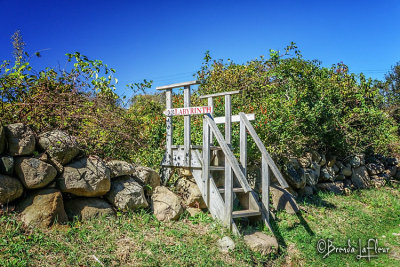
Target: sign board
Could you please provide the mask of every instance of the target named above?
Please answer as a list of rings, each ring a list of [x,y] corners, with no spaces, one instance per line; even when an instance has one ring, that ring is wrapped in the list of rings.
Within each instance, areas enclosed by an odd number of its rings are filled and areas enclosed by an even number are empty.
[[[163,112],[165,116],[169,116],[188,115],[195,115],[211,113],[213,112],[213,108],[208,106],[204,106],[202,107],[194,107],[178,108],[168,109]]]

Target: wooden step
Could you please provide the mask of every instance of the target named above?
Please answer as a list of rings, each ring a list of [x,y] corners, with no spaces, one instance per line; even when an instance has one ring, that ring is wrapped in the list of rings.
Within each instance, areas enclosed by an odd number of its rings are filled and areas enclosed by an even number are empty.
[[[184,145],[172,145],[171,148],[174,149],[184,149]],[[190,147],[193,149],[201,149],[204,147],[201,145],[191,145]],[[221,150],[223,149],[219,146],[210,146],[210,150]]]
[[[236,193],[244,193],[244,189],[242,188],[233,188],[233,192]],[[225,189],[223,188],[219,188],[219,192],[221,193],[225,193]]]
[[[209,166],[209,170],[212,171],[224,171],[225,169],[225,167],[223,166]]]
[[[236,218],[246,217],[257,216],[261,215],[261,212],[256,210],[240,210],[238,211],[233,211],[232,213],[232,217],[233,219]]]

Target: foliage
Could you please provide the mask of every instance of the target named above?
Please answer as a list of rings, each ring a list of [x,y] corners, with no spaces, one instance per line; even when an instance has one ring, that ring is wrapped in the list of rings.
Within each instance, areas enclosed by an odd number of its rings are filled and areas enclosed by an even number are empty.
[[[64,130],[78,137],[84,151],[88,154],[96,154],[103,157],[109,157],[134,161],[137,155],[132,152],[143,146],[144,139],[140,134],[140,122],[133,117],[120,105],[121,101],[115,91],[115,86],[118,81],[114,76],[115,70],[109,67],[100,60],[92,60],[79,53],[67,54],[67,61],[73,64],[62,70],[47,68],[38,72],[30,68],[28,52],[20,52],[24,45],[21,37],[18,33],[13,39],[15,59],[13,63],[5,60],[0,67],[0,121],[4,124],[22,122],[32,127],[37,133],[55,129]],[[143,88],[151,86],[151,81],[135,84]]]
[[[307,150],[314,149],[324,152],[329,151],[340,156],[346,156],[353,153],[373,151],[384,154],[397,152],[398,137],[396,133],[397,127],[394,122],[382,108],[384,101],[376,81],[366,79],[364,75],[350,74],[346,65],[340,63],[328,68],[322,67],[319,61],[303,59],[295,44],[291,43],[281,55],[279,51],[270,50],[270,59],[261,58],[250,61],[245,64],[237,64],[230,60],[226,63],[221,60],[212,60],[208,53],[198,76],[202,83],[198,93],[203,94],[235,90],[241,90],[241,94],[232,98],[233,103],[232,109],[233,113],[243,112],[256,114],[255,128],[268,150],[277,158],[287,158],[293,155],[298,155]],[[223,107],[217,98],[216,107],[217,111],[221,112]],[[238,134],[232,142],[238,144]],[[250,151],[249,155],[258,155]],[[294,56],[289,55],[294,52]]]

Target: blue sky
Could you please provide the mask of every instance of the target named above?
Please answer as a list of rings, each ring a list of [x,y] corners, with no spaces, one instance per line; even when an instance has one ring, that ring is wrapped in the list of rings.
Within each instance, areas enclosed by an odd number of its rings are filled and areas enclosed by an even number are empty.
[[[2,22],[0,29],[0,60],[9,59],[12,51],[10,37],[16,29],[20,29],[26,43],[28,52],[43,50],[41,59],[34,59],[33,65],[40,67],[46,66],[63,67],[66,61],[65,53],[80,52],[93,59],[100,59],[118,71],[116,76],[119,80],[118,94],[130,96],[130,92],[124,90],[125,84],[151,78],[156,86],[190,80],[201,65],[206,50],[210,50],[213,58],[231,59],[238,63],[242,63],[268,53],[269,49],[282,49],[292,41],[296,43],[306,59],[320,59],[325,67],[342,61],[349,66],[351,72],[363,72],[368,76],[381,79],[391,66],[400,60],[400,0],[362,1],[237,1],[233,0],[173,1],[83,1],[42,1],[0,0],[0,15]]]

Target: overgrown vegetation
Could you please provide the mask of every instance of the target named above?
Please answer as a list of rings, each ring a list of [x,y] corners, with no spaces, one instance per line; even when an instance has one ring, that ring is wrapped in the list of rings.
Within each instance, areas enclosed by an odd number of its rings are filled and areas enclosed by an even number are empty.
[[[0,266],[25,266],[29,265],[40,266],[68,266],[72,265],[93,266],[100,266],[94,256],[106,266],[277,266],[285,265],[294,266],[397,266],[400,259],[400,219],[394,211],[400,210],[400,196],[398,188],[387,187],[379,189],[358,191],[350,196],[338,196],[321,192],[300,202],[301,216],[291,215],[279,211],[274,227],[279,239],[281,254],[264,256],[249,250],[240,237],[231,236],[236,244],[236,249],[228,254],[219,253],[216,240],[228,234],[224,228],[215,223],[207,214],[201,213],[192,218],[185,213],[180,221],[172,223],[159,222],[153,216],[146,212],[118,214],[116,218],[102,218],[84,222],[77,221],[65,226],[56,226],[48,230],[31,229],[23,227],[13,214],[4,214],[0,216]],[[375,238],[379,240],[379,247],[389,247],[389,254],[379,254],[377,258],[356,260],[357,253],[347,254],[332,253],[325,260],[316,250],[318,239],[332,239],[335,246],[346,246],[349,238],[353,246],[358,247],[358,238],[362,241],[363,247],[368,239]]]

